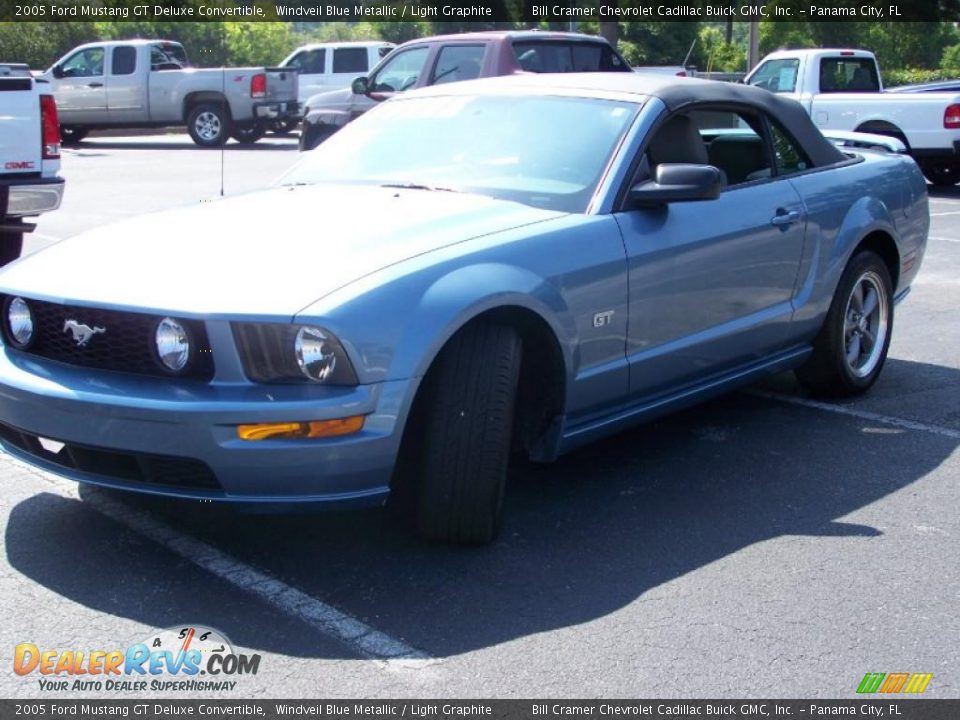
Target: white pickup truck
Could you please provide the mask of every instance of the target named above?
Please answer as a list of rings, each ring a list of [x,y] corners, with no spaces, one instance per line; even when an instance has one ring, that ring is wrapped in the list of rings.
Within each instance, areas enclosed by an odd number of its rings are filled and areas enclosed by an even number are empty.
[[[50,82],[59,107],[64,142],[79,142],[89,130],[137,127],[185,126],[196,144],[209,147],[222,146],[230,136],[243,143],[254,142],[264,134],[268,123],[298,116],[297,72],[289,68],[231,68],[201,69],[191,68],[182,44],[163,40],[126,40],[85,44],[71,50],[40,76]]]
[[[895,137],[906,145],[908,153],[916,160],[928,180],[936,185],[952,185],[960,181],[960,92],[905,93],[884,92],[876,57],[869,51],[845,49],[780,50],[766,56],[743,82],[793,97],[800,102],[821,129],[862,132]]]
[[[0,265],[4,265],[19,257],[22,248],[23,234],[35,228],[33,224],[23,219],[57,209],[61,203],[64,181],[58,174],[60,163],[60,139],[56,103],[48,84],[32,77],[28,65],[0,63],[0,167]]]

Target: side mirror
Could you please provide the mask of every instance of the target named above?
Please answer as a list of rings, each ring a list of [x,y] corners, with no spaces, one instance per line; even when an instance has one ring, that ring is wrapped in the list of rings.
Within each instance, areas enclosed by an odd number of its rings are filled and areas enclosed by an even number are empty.
[[[655,180],[649,180],[638,183],[630,189],[628,197],[631,205],[635,207],[657,205],[675,202],[710,200],[718,198],[721,190],[721,175],[717,168],[709,165],[687,164],[670,164],[664,163],[656,166]]]
[[[370,91],[368,78],[364,76],[355,79],[351,85],[351,91],[356,95],[368,95]]]
[[[59,65],[54,65],[51,71],[54,78],[60,79],[64,77],[64,73],[62,67]]]

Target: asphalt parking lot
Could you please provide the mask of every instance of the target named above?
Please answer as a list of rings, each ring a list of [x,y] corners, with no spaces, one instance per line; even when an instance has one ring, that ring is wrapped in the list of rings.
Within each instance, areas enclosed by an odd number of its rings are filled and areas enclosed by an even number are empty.
[[[207,505],[185,505],[82,489],[0,455],[3,554],[0,563],[0,652],[9,660],[17,643],[32,642],[43,648],[122,649],[161,628],[193,624],[218,628],[244,652],[262,655],[259,673],[241,677],[225,697],[852,697],[865,672],[932,672],[926,697],[960,698],[960,322],[960,192],[931,190],[932,238],[914,291],[899,309],[886,372],[869,396],[847,403],[819,403],[806,398],[789,375],[584,448],[553,465],[520,471],[513,476],[502,538],[489,547],[465,550],[422,544],[393,527],[384,513],[253,516]],[[66,196],[61,210],[41,219],[27,253],[115,219],[217,197],[247,191],[267,183],[297,160],[295,138],[269,139],[247,149],[231,144],[224,153],[196,149],[185,135],[94,138],[64,153]],[[0,675],[0,697],[47,697],[34,676],[18,677],[9,668]]]

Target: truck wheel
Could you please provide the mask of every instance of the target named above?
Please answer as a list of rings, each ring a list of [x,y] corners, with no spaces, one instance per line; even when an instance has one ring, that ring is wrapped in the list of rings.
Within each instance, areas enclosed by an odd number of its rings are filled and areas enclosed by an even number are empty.
[[[513,328],[492,323],[477,323],[459,332],[444,350],[425,381],[423,411],[412,422],[422,422],[422,441],[416,474],[418,478],[417,511],[419,534],[425,539],[464,544],[481,544],[493,541],[500,527],[511,442],[515,401],[522,354],[521,338]]]
[[[311,150],[315,148],[335,133],[337,128],[327,124],[315,124],[304,122],[301,131],[299,143],[299,150],[303,152]]]
[[[6,265],[19,257],[22,251],[23,233],[15,230],[2,230],[0,233],[0,266]]]
[[[199,104],[192,109],[187,118],[187,126],[188,132],[195,143],[203,147],[219,147],[225,144],[230,135],[231,127],[229,113],[223,105],[212,104]]]
[[[829,397],[846,397],[862,394],[876,381],[884,365],[892,333],[894,308],[891,277],[885,263],[877,254],[870,251],[862,251],[852,258],[842,276],[823,325],[815,341],[813,354],[796,372],[800,381],[816,394]]]
[[[253,124],[235,125],[233,129],[232,136],[237,142],[244,144],[253,144],[263,137],[266,133],[266,128],[263,124],[257,123],[251,123]]]
[[[65,145],[75,145],[80,143],[87,135],[89,131],[75,127],[65,126],[61,126],[60,130],[61,138],[61,142]]]
[[[955,185],[960,179],[960,166],[948,165],[925,165],[920,167],[924,175],[933,185],[941,187],[947,187]]]

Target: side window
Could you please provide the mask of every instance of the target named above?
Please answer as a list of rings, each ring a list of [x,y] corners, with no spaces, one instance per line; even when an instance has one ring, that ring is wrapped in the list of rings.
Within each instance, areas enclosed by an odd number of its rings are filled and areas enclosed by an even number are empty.
[[[825,58],[821,60],[820,73],[820,89],[821,93],[840,92],[879,92],[879,81],[875,63],[869,58],[860,58],[843,57],[839,58]]]
[[[796,141],[775,121],[771,120],[770,124],[777,175],[788,175],[804,171],[812,166],[805,153]]]
[[[430,84],[440,84],[475,79],[480,76],[485,47],[484,45],[450,45],[442,48],[439,53],[432,79]]]
[[[76,53],[63,63],[62,68],[64,77],[87,77],[102,76],[104,72],[104,52],[103,48],[89,48]]]
[[[317,50],[306,50],[299,53],[292,58],[288,64],[289,67],[298,69],[301,74],[324,74],[326,49],[319,49]]]
[[[724,187],[732,187],[771,176],[770,158],[763,135],[763,123],[756,114],[726,110],[703,109],[692,111],[674,118],[673,122],[679,124],[679,118],[686,118],[688,126],[681,132],[676,126],[666,138],[660,138],[660,131],[649,149],[655,162],[678,162],[708,164],[717,167],[721,173],[721,181]],[[670,147],[657,147],[658,141]]]
[[[429,47],[418,47],[391,55],[371,80],[370,87],[372,92],[398,92],[407,90],[416,85],[429,53]]]
[[[117,76],[133,74],[136,68],[136,49],[131,46],[118,46],[113,49],[111,68],[111,75]]]
[[[178,70],[189,66],[187,59],[181,47],[172,44],[160,45],[151,45],[151,71]]]
[[[795,92],[799,65],[799,59],[776,59],[764,62],[750,79],[749,84],[766,89],[772,92],[787,93]]]
[[[339,48],[334,50],[333,55],[333,74],[345,73],[356,74],[365,74],[368,70],[368,50],[363,47],[351,48]]]

